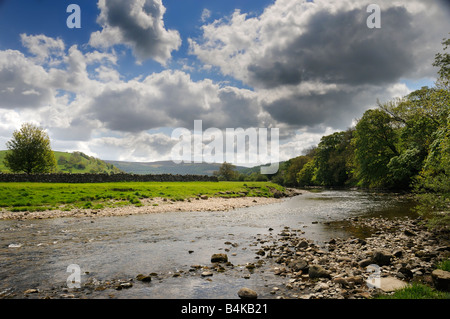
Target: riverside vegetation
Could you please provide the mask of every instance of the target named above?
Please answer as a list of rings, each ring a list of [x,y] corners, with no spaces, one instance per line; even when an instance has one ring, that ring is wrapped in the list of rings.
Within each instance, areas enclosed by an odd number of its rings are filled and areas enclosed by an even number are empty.
[[[253,197],[262,197],[271,198],[284,196],[286,191],[284,187],[268,182],[166,182],[162,183],[156,182],[125,182],[119,183],[72,184],[34,183],[0,183],[0,206],[4,211],[19,212],[33,212],[58,210],[69,211],[75,209],[101,209],[114,207],[135,206],[144,206],[149,199],[159,199],[176,202],[187,201],[197,198],[220,197],[224,198]],[[159,205],[150,201],[147,205]]]

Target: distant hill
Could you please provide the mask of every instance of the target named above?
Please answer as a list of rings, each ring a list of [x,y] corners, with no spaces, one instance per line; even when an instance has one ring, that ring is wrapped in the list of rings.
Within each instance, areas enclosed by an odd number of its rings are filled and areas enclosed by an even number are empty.
[[[54,151],[54,152],[57,163],[57,173],[72,173],[76,174],[81,173],[121,173],[122,171],[118,168],[111,164],[101,160],[94,157],[91,157],[81,152],[77,152],[71,153]],[[0,172],[6,173],[9,172],[5,166],[3,162],[5,156],[8,151],[0,151]]]
[[[177,164],[172,161],[143,162],[134,162],[112,161],[106,160],[105,162],[112,164],[126,173],[143,174],[169,174],[178,175],[205,175],[212,176],[214,172],[219,170],[221,164],[195,163],[185,163]],[[237,166],[236,170],[240,172],[250,170],[247,167]]]

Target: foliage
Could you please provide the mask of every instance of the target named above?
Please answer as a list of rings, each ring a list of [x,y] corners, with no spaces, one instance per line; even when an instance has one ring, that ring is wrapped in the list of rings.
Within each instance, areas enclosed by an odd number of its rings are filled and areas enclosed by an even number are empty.
[[[315,157],[315,167],[316,169],[314,174],[315,182],[322,186],[344,186],[351,178],[353,167],[352,169],[353,146],[351,143],[354,130],[350,129],[343,132],[338,132],[328,136],[323,137],[317,149]]]
[[[355,155],[357,166],[357,174],[362,186],[375,187],[385,187],[389,185],[390,179],[388,165],[392,157],[400,155],[396,147],[397,139],[397,134],[391,122],[391,117],[386,113],[379,109],[367,110],[356,126],[354,145],[355,145]]]
[[[22,125],[21,129],[14,132],[11,140],[6,143],[6,145],[9,151],[4,158],[4,165],[13,172],[23,172],[28,174],[37,173],[45,173],[54,171],[56,166],[56,161],[50,145],[50,140],[46,132],[40,128],[32,124],[27,123]]]
[[[219,180],[226,181],[230,181],[237,180],[239,176],[235,169],[236,169],[236,166],[230,163],[225,162],[220,166],[219,170],[214,172],[214,175],[218,177]]]

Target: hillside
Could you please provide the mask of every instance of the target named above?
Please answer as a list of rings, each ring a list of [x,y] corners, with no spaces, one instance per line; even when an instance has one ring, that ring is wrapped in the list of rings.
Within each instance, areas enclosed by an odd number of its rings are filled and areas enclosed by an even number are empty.
[[[76,174],[83,173],[118,173],[123,172],[115,166],[114,165],[93,157],[91,157],[81,152],[77,152],[71,153],[54,151],[54,152],[57,163],[57,173],[72,173]],[[7,151],[0,151],[0,172],[5,173],[9,172],[5,166],[3,162]]]
[[[222,164],[194,163],[186,163],[176,164],[171,161],[165,161],[149,162],[145,163],[141,162],[132,162],[112,161],[106,160],[105,162],[113,165],[127,173],[142,174],[157,174],[202,175],[212,176],[214,171],[218,171],[221,165]],[[240,172],[252,170],[246,167],[238,166],[235,169]]]

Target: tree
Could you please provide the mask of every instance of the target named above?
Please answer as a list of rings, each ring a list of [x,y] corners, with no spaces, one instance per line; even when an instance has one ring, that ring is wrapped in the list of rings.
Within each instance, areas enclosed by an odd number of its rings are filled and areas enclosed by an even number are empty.
[[[229,181],[234,180],[238,178],[238,175],[235,169],[237,167],[232,164],[225,162],[224,162],[219,169],[219,171],[215,171],[214,173],[215,177],[216,175],[219,179]]]
[[[52,172],[56,167],[56,160],[50,145],[50,140],[46,132],[42,129],[30,123],[27,123],[22,125],[21,129],[14,132],[11,140],[6,145],[9,151],[6,155],[4,161],[5,166],[13,172],[23,172],[28,174]]]
[[[396,147],[398,136],[392,124],[392,119],[390,115],[379,109],[367,110],[356,126],[354,143],[355,147],[355,158],[357,169],[358,178],[363,186],[378,187],[385,187],[389,185],[390,181],[388,165],[392,157],[400,155]]]
[[[447,87],[449,86],[450,74],[450,54],[448,53],[438,53],[435,57],[435,61],[432,66],[438,67],[440,68],[438,72],[439,77],[438,82],[438,84]],[[445,39],[442,43],[444,47],[444,50],[447,50],[450,45],[450,39]]]

